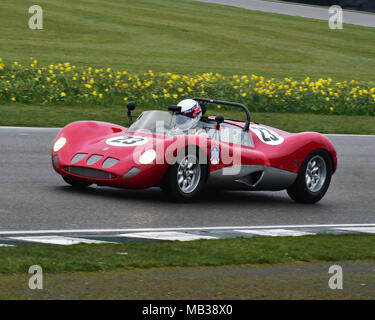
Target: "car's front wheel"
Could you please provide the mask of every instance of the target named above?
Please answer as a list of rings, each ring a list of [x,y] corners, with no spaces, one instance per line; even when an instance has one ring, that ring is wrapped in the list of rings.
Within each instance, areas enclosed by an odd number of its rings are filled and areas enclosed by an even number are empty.
[[[83,181],[62,176],[63,180],[70,185],[77,188],[84,188],[89,187],[92,183],[85,181]]]
[[[290,197],[297,202],[304,203],[315,203],[321,200],[326,193],[330,184],[332,173],[332,162],[327,151],[323,150],[313,150],[306,158],[302,164],[295,182],[292,187],[288,188],[287,191]]]
[[[200,155],[198,150],[191,152],[187,148],[184,153],[180,153],[177,158],[177,162],[169,168],[167,175],[162,188],[163,190],[171,200],[179,202],[187,202],[196,199],[199,195],[203,188],[207,178],[208,168],[207,164],[200,163],[199,159]]]

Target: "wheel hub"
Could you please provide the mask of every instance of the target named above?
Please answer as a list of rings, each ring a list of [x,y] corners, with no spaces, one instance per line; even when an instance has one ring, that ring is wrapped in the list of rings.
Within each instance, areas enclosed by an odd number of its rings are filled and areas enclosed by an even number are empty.
[[[190,193],[194,191],[198,185],[200,180],[201,170],[200,166],[197,162],[197,158],[192,155],[188,155],[182,159],[179,165],[177,173],[177,179],[178,185],[181,191],[185,193]]]
[[[326,179],[327,174],[327,170],[325,160],[320,156],[315,156],[308,162],[305,175],[305,180],[307,188],[312,192],[316,192],[320,191],[323,186]]]

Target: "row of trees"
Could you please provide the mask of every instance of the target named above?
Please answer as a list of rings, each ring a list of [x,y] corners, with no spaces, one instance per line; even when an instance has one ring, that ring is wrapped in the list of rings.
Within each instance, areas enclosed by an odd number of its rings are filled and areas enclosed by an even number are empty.
[[[375,1],[373,0],[284,0],[290,2],[290,1],[294,2],[301,3],[326,6],[339,5],[345,9],[351,9],[375,12]]]

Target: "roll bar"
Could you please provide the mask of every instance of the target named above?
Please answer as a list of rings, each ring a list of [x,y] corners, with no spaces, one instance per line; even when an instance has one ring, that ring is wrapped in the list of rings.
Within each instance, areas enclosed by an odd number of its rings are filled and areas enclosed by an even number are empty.
[[[192,99],[202,104],[204,109],[206,109],[206,105],[209,103],[211,103],[219,105],[224,105],[238,107],[244,110],[246,114],[247,119],[244,128],[242,129],[246,132],[249,130],[250,124],[251,119],[250,112],[246,106],[242,104],[238,103],[225,101],[209,99],[205,98],[194,98]]]

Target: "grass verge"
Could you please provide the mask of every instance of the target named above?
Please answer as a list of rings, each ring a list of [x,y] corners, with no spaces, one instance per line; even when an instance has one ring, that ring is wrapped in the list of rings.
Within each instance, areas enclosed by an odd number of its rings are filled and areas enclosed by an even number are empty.
[[[210,72],[217,72],[228,75],[235,74],[255,74],[282,79],[287,76],[302,79],[308,76],[318,79],[331,77],[338,81],[355,79],[364,81],[373,80],[375,44],[373,40],[374,29],[347,24],[343,30],[331,31],[326,21],[301,18],[186,0],[114,0],[110,1],[96,0],[39,0],[37,4],[43,8],[44,17],[43,30],[29,30],[28,25],[30,0],[2,0],[0,14],[2,29],[0,36],[0,57],[7,62],[16,61],[29,64],[29,57],[36,57],[44,64],[66,61],[83,66],[111,67],[132,72],[143,72],[149,69],[159,72],[175,72],[187,74]]]
[[[131,242],[119,244],[105,244],[91,245],[83,244],[68,246],[40,245],[12,247],[0,247],[0,273],[6,274],[13,273],[26,273],[31,265],[40,265],[45,272],[101,271],[128,268],[181,267],[214,266],[254,264],[270,264],[300,262],[366,260],[375,259],[375,235],[353,234],[343,234],[341,235],[320,235],[297,237],[279,237],[275,238],[267,237],[208,240],[200,240],[188,242]]]
[[[0,105],[0,126],[20,126],[43,127],[62,127],[71,122],[81,120],[91,120],[106,121],[125,126],[128,126],[125,106],[116,106],[106,107],[95,105],[58,106],[60,105],[47,106],[16,104],[9,104],[5,105]],[[325,133],[358,134],[375,134],[375,117],[361,116],[337,115],[302,114],[286,113],[252,113],[252,121],[253,121],[291,132],[314,131]],[[241,112],[213,109],[208,109],[208,115],[215,115],[221,112],[226,118],[244,119],[244,114]],[[136,109],[137,114],[147,109],[141,107]],[[150,109],[158,109],[150,106]]]

